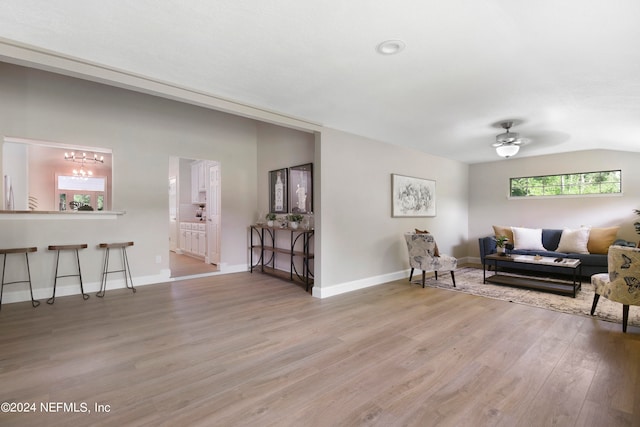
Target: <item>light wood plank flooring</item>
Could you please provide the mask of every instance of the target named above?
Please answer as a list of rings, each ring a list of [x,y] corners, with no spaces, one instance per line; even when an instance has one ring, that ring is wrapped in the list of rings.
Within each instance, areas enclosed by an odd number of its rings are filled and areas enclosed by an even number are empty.
[[[172,278],[178,278],[191,276],[211,273],[220,271],[219,270],[218,266],[206,263],[201,259],[182,254],[177,254],[174,252],[170,251],[169,255],[171,275]]]
[[[241,273],[142,287],[134,294],[125,290],[108,291],[105,298],[58,297],[53,307],[46,304],[34,309],[28,302],[4,305],[0,313],[0,402],[36,403],[36,413],[0,413],[1,426],[139,425],[160,426],[541,426],[640,426],[640,328],[632,327],[623,335],[620,325],[450,291],[412,286],[405,279],[323,300],[313,298],[296,285],[257,273]],[[44,413],[39,404],[45,402],[75,403],[80,411],[84,402],[92,413]],[[96,413],[94,404],[108,405],[108,412]]]

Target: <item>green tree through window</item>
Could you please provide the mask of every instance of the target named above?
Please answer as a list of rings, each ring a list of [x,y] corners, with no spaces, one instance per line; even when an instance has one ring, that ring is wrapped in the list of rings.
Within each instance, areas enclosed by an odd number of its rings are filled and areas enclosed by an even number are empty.
[[[510,197],[518,197],[555,196],[600,194],[610,194],[621,193],[621,170],[614,170],[610,171],[605,171],[528,177],[510,178]]]

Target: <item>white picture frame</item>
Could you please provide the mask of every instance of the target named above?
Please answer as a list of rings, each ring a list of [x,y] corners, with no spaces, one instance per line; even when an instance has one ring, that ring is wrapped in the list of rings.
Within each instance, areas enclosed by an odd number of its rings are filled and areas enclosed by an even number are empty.
[[[436,217],[436,181],[432,180],[395,174],[391,174],[392,198],[392,217]]]

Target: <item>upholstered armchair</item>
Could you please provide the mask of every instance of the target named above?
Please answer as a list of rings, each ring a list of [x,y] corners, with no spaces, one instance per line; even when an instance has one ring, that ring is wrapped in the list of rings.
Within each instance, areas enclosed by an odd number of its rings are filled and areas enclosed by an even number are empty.
[[[623,332],[626,332],[630,305],[640,305],[640,249],[636,248],[619,246],[611,246],[608,251],[608,273],[602,273],[591,276],[591,282],[595,288],[595,293],[591,311],[591,315],[594,314],[600,295],[608,299],[623,304],[623,321],[622,326]]]
[[[416,268],[422,270],[422,287],[425,288],[425,276],[426,272],[434,272],[436,281],[438,272],[446,271],[450,271],[453,284],[455,288],[455,280],[454,271],[457,266],[457,259],[451,256],[436,253],[436,243],[433,235],[409,232],[404,234],[407,245],[411,270],[409,280],[411,282],[414,270]]]

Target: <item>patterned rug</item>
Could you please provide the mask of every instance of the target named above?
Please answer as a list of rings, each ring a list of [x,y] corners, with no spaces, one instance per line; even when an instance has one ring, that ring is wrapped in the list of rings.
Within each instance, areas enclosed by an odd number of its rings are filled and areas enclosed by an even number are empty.
[[[590,282],[583,281],[582,286],[575,298],[546,292],[492,284],[483,284],[483,269],[468,267],[464,267],[455,271],[456,288],[452,287],[450,274],[446,273],[441,273],[437,282],[433,276],[427,278],[424,286],[455,291],[521,304],[567,313],[591,317],[590,313],[594,294],[594,289]],[[601,296],[598,303],[594,317],[611,322],[622,323],[622,307],[620,303],[612,302]],[[631,306],[629,312],[628,325],[640,326],[640,307]],[[417,280],[415,276],[412,283],[421,283],[421,279]],[[487,272],[488,277],[494,272]],[[415,274],[420,278],[421,274]]]

